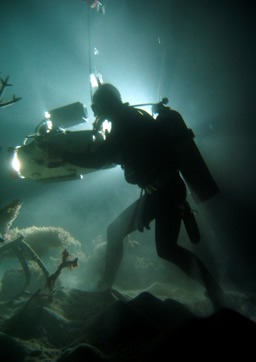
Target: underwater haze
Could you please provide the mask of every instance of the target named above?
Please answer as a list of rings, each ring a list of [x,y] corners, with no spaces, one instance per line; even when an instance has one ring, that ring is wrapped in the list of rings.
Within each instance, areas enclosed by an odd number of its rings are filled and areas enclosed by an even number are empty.
[[[94,118],[91,109],[90,72],[100,72],[105,82],[111,83],[119,89],[124,102],[135,104],[159,102],[163,97],[168,97],[170,107],[181,113],[188,127],[193,129],[196,143],[220,189],[220,193],[206,202],[197,204],[189,197],[200,228],[201,240],[198,245],[192,245],[182,227],[178,242],[199,255],[225,290],[246,296],[255,293],[255,264],[256,242],[255,213],[256,206],[255,133],[255,31],[253,6],[246,1],[164,0],[104,0],[105,14],[98,13],[96,9],[90,9],[90,24],[88,14],[89,8],[83,0],[0,0],[0,76],[3,80],[8,75],[13,87],[7,87],[1,100],[7,101],[14,95],[23,98],[9,107],[0,108],[0,209],[16,198],[24,203],[12,227],[15,231],[48,227],[64,229],[71,236],[71,257],[81,257],[80,266],[71,272],[63,271],[60,279],[66,287],[92,291],[96,286],[103,266],[107,226],[128,206],[140,196],[140,188],[126,183],[120,167],[93,173],[81,180],[44,184],[28,179],[11,179],[8,166],[8,148],[21,145],[26,136],[33,133],[46,111],[79,101],[87,106],[90,118],[85,128],[91,129]],[[154,224],[149,231],[133,233],[125,242],[125,257],[116,281],[116,288],[134,294],[158,284],[170,285],[161,296],[171,297],[187,304],[203,297],[203,291],[172,265],[157,257],[154,241]],[[42,258],[51,270],[55,270],[63,249],[62,245],[42,253]],[[16,263],[9,259],[0,266],[1,276]]]

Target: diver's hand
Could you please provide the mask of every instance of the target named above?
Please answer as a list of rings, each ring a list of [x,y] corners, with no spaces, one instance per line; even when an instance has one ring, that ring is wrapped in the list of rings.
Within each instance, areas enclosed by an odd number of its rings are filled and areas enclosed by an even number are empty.
[[[137,227],[138,231],[143,232],[144,232],[144,228],[148,230],[150,230],[150,226],[148,222],[147,222],[141,218],[140,217],[137,223]]]

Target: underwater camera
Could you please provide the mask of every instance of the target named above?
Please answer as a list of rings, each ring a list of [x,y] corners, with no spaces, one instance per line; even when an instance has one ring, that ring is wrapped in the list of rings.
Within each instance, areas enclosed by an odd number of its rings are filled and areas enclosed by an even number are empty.
[[[10,150],[10,160],[11,166],[10,173],[13,178],[30,178],[36,181],[45,183],[79,179],[83,178],[83,175],[102,169],[115,167],[114,165],[107,162],[98,162],[90,168],[81,167],[62,161],[61,157],[64,152],[75,153],[82,153],[86,154],[93,153],[104,143],[104,138],[100,132],[96,132],[92,130],[75,130],[76,126],[82,125],[87,119],[87,113],[86,109],[82,103],[77,102],[72,104],[68,105],[46,112],[44,120],[39,123],[35,130],[34,134],[27,136],[21,146],[17,146]]]

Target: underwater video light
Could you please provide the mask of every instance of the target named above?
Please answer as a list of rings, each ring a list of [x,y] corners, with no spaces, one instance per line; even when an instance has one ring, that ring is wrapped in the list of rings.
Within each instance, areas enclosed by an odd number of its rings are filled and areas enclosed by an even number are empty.
[[[13,178],[26,178],[21,174],[20,170],[21,168],[21,164],[18,155],[18,149],[21,147],[17,146],[13,151],[11,161],[11,166],[10,164],[12,171],[11,173]]]
[[[9,159],[9,166],[10,173],[13,178],[26,178],[45,183],[82,179],[83,175],[103,169],[115,167],[108,159],[96,159],[94,163],[90,162],[89,167],[79,166],[62,160],[63,154],[67,152],[75,155],[81,152],[90,154],[96,152],[103,143],[107,133],[111,131],[111,122],[107,121],[103,122],[99,130],[74,130],[74,126],[80,125],[84,123],[87,117],[86,107],[81,102],[77,102],[62,107],[51,110],[45,113],[44,118],[37,126],[33,134],[26,136],[22,146],[13,147],[9,149],[10,154]]]

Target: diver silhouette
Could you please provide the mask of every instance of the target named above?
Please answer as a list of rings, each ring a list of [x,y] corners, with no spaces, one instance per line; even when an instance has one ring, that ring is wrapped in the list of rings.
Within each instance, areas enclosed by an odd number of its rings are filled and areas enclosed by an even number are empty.
[[[189,172],[193,175],[196,170],[189,171],[190,160],[190,154],[184,155],[184,149],[179,156],[179,148],[183,141],[189,142],[190,135],[180,114],[166,107],[160,102],[158,106],[159,115],[156,120],[146,112],[123,103],[119,92],[112,84],[101,84],[93,96],[92,109],[96,118],[94,125],[95,131],[102,130],[105,120],[111,121],[111,130],[105,131],[105,141],[99,151],[89,155],[65,153],[63,157],[64,161],[87,167],[105,159],[121,166],[124,171],[124,176],[127,182],[138,185],[142,190],[140,198],[120,214],[107,228],[107,245],[104,274],[99,284],[102,289],[110,289],[113,283],[123,257],[123,240],[125,236],[136,230],[142,231],[149,228],[150,221],[155,220],[155,235],[156,249],[159,256],[177,265],[182,271],[205,287],[208,296],[216,306],[221,305],[224,294],[219,286],[199,257],[190,251],[178,245],[178,238],[182,219],[191,241],[197,243],[201,237],[192,211],[186,199],[187,192],[185,184],[180,174],[181,168],[191,181],[192,185],[196,183],[193,176],[189,177]],[[207,188],[202,181],[203,190],[198,190],[199,197],[202,201],[214,195],[218,190],[216,184],[210,179]],[[196,187],[200,189],[200,185]]]

